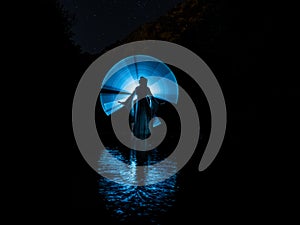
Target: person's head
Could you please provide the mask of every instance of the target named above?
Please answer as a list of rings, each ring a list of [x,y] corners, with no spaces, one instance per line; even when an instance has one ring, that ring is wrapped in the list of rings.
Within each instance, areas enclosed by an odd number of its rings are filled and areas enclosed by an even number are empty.
[[[148,80],[144,77],[140,77],[139,81],[140,85],[147,86],[147,84]]]

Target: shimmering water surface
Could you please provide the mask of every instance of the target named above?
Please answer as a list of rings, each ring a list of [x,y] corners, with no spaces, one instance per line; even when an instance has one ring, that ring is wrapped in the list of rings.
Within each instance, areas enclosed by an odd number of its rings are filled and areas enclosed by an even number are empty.
[[[159,224],[159,218],[173,206],[175,201],[175,194],[178,189],[176,182],[176,175],[174,175],[165,181],[150,185],[140,186],[121,184],[123,182],[114,182],[103,177],[100,178],[99,183],[99,192],[113,218],[120,222],[127,222],[138,223],[139,221],[143,224]],[[165,166],[169,167],[161,170],[145,168],[142,174],[137,175],[136,170],[137,165],[141,163],[135,151],[131,151],[126,158],[119,149],[112,149],[110,150],[105,150],[99,159],[99,171],[122,177],[128,181],[137,179],[154,180],[158,179],[163,174],[167,172],[170,173],[176,170],[176,163],[171,161]],[[153,164],[159,160],[159,152],[156,148],[152,153],[145,156],[142,164]],[[122,161],[128,164],[119,164],[118,161]],[[124,168],[129,166],[130,170]],[[109,157],[110,154],[115,157]]]

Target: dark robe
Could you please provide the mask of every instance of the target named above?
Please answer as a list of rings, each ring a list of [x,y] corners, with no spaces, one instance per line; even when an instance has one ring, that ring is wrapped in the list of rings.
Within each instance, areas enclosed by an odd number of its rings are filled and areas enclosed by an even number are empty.
[[[133,134],[138,138],[143,139],[145,139],[149,137],[151,133],[149,127],[149,123],[150,121],[154,116],[156,112],[158,107],[158,103],[154,97],[153,97],[149,87],[145,86],[138,86],[133,93],[126,101],[126,105],[131,106],[130,120],[133,125],[132,130]],[[137,98],[134,102],[132,100],[136,94]]]

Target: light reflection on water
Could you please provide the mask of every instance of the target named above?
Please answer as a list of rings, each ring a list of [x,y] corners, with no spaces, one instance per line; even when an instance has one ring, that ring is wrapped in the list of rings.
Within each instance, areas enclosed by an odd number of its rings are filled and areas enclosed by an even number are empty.
[[[99,193],[105,201],[107,208],[115,219],[121,222],[141,222],[144,224],[159,224],[159,217],[170,209],[174,205],[175,199],[175,194],[178,189],[176,182],[176,174],[164,181],[154,184],[143,186],[134,186],[117,183],[102,177],[99,179]],[[169,167],[162,170],[153,169],[149,170],[146,166],[144,172],[139,178],[136,172],[137,160],[134,151],[131,152],[128,160],[119,152],[121,151],[114,149],[116,150],[105,150],[99,159],[99,169],[103,173],[107,173],[122,177],[128,181],[137,179],[156,180],[166,172],[170,173],[176,170],[176,163],[171,161],[166,166]],[[157,158],[159,154],[152,154],[147,157],[148,164],[151,164],[158,161]],[[129,165],[116,163],[118,160],[129,163]],[[115,158],[108,157],[110,153]],[[124,168],[129,166],[130,170]]]

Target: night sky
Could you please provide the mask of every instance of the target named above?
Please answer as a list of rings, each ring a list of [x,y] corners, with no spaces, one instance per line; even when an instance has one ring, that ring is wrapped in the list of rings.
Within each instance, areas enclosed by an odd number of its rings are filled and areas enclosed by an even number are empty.
[[[143,23],[152,21],[164,14],[171,9],[177,4],[184,0],[106,0],[60,0],[66,10],[75,16],[75,22],[72,30],[74,34],[73,40],[78,44],[79,44],[84,52],[94,53],[98,53],[104,48],[125,37]]]

